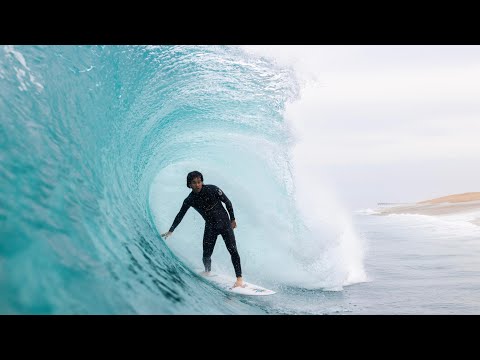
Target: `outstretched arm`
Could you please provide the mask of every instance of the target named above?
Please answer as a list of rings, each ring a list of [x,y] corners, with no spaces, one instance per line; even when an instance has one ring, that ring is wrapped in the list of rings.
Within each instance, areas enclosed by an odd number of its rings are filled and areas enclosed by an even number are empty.
[[[179,225],[190,206],[187,202],[186,199],[183,203],[181,208],[175,218],[168,232],[163,234],[161,235],[165,237],[166,237],[170,236],[178,225]]]

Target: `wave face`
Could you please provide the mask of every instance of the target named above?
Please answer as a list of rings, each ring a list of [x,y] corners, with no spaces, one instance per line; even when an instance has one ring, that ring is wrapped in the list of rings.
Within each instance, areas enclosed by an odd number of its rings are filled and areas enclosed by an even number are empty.
[[[292,71],[233,47],[173,46],[6,46],[0,48],[0,201],[0,312],[16,314],[171,313],[264,313],[264,306],[230,297],[195,274],[201,262],[201,239],[204,223],[191,209],[171,239],[163,242],[158,233],[168,229],[189,190],[185,186],[186,173],[196,169],[204,173],[205,182],[219,185],[232,200],[239,226],[236,235],[245,275],[251,280],[274,286],[282,282],[311,288],[322,287],[328,277],[322,257],[329,251],[313,256],[312,251],[325,250],[325,243],[318,245],[302,242],[305,226],[296,204],[290,151],[293,141],[283,115],[286,104],[298,98],[299,88]],[[217,245],[213,268],[227,273],[234,271],[222,243]],[[345,277],[341,273],[333,282],[341,287]]]

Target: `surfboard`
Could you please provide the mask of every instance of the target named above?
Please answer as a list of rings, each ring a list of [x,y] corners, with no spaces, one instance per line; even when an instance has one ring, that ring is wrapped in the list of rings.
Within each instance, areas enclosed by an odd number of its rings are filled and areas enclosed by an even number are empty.
[[[208,276],[199,272],[200,275],[212,282],[216,284],[223,289],[229,292],[243,295],[254,296],[261,296],[272,295],[276,293],[276,292],[254,284],[250,283],[244,281],[244,287],[237,287],[233,288],[236,278],[224,275],[211,272]]]

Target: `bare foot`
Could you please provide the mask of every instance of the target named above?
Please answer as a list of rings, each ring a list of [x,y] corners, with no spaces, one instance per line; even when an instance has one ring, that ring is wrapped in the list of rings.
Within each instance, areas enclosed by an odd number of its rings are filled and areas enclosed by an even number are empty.
[[[205,276],[210,276],[210,272],[204,271],[203,270],[200,274],[200,275]]]
[[[238,277],[234,285],[233,284],[233,288],[237,287],[241,287],[243,288],[247,285],[245,285],[242,278],[240,277]]]

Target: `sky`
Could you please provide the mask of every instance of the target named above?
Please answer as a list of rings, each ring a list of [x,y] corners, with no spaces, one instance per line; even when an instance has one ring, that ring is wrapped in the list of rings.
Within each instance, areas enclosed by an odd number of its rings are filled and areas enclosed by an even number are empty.
[[[301,85],[301,97],[287,106],[285,116],[295,134],[296,144],[292,150],[295,166],[302,170],[302,176],[308,175],[335,193],[339,200],[349,209],[356,210],[375,207],[379,202],[414,202],[456,193],[480,191],[480,46],[398,46],[305,46],[293,45],[289,46],[243,46],[244,50],[268,57],[283,66],[293,67]]]

